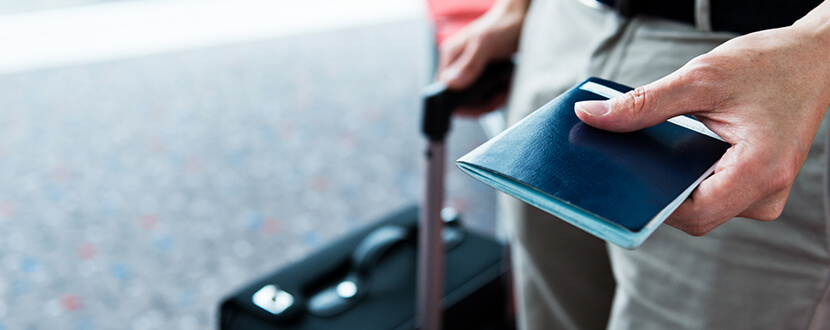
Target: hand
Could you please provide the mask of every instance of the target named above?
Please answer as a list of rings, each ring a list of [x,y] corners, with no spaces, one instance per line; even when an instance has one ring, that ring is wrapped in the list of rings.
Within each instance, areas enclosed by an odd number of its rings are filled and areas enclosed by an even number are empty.
[[[485,66],[491,61],[510,58],[517,49],[521,28],[529,0],[500,0],[485,14],[445,40],[439,48],[439,64],[437,74],[437,80],[446,84],[450,89],[459,90],[466,88],[481,74]],[[505,92],[474,108],[459,109],[455,112],[464,115],[476,115],[491,111],[504,104],[507,94]]]
[[[736,38],[691,61],[677,71],[655,82],[608,101],[579,102],[576,106],[576,114],[585,124],[612,131],[627,132],[655,125],[677,115],[691,114],[732,145],[719,162],[713,175],[702,182],[687,200],[667,219],[667,223],[692,235],[702,236],[735,216],[761,220],[772,220],[780,216],[796,176],[806,158],[821,121],[830,102],[830,30],[810,22],[825,26],[826,19],[807,20],[818,11],[825,14],[830,12],[827,2],[791,27],[763,31]]]

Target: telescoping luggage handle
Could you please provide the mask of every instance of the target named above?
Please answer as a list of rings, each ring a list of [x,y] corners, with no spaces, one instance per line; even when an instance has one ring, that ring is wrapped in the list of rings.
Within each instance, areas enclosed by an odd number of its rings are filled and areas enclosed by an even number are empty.
[[[428,141],[425,153],[426,165],[426,172],[424,195],[422,201],[423,205],[420,213],[418,243],[418,265],[416,315],[416,327],[429,330],[440,329],[442,324],[442,300],[444,288],[444,243],[441,237],[442,227],[441,213],[444,198],[445,138],[449,130],[453,111],[462,106],[468,106],[483,103],[494,94],[506,89],[509,85],[514,65],[512,59],[490,63],[481,75],[470,87],[460,91],[451,90],[441,83],[433,83],[425,89],[421,128]]]

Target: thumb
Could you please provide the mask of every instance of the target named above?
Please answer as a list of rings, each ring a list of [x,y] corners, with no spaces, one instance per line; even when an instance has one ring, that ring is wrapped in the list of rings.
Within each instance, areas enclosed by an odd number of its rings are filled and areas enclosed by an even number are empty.
[[[645,86],[639,87],[620,96],[604,101],[584,101],[575,103],[575,112],[579,119],[589,125],[600,129],[618,132],[628,132],[656,125],[678,115],[690,112],[690,103],[686,100],[693,100],[694,90],[687,84],[682,84],[669,76]]]

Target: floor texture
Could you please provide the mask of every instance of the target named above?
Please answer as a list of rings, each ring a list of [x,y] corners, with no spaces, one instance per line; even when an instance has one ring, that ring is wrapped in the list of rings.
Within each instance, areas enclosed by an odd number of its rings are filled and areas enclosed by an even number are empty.
[[[214,329],[219,300],[240,286],[310,252],[390,212],[418,202],[421,189],[421,137],[418,131],[421,89],[428,80],[427,30],[420,20],[96,64],[0,76],[0,329]],[[494,229],[494,193],[448,165],[448,203],[462,210],[468,228],[492,233]],[[476,122],[456,120],[449,141],[449,160],[453,160],[485,140]]]

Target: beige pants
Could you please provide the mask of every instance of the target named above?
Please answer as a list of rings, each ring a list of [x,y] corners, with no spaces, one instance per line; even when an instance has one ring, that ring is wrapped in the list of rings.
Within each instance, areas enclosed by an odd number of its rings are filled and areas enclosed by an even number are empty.
[[[830,278],[830,222],[828,214],[828,121],[825,117],[805,164],[799,173],[782,217],[772,223],[735,218],[702,238],[694,238],[668,226],[663,226],[637,250],[631,251],[609,246],[562,221],[509,197],[501,196],[500,207],[511,230],[520,327],[524,329],[597,329],[606,327],[618,329],[830,329],[830,298],[827,291]],[[520,45],[520,64],[508,108],[508,121],[512,124],[552,98],[591,75],[606,78],[631,86],[643,85],[672,72],[694,57],[706,52],[735,35],[705,32],[693,27],[657,19],[637,18],[625,21],[612,12],[590,8],[575,0],[533,0]]]

